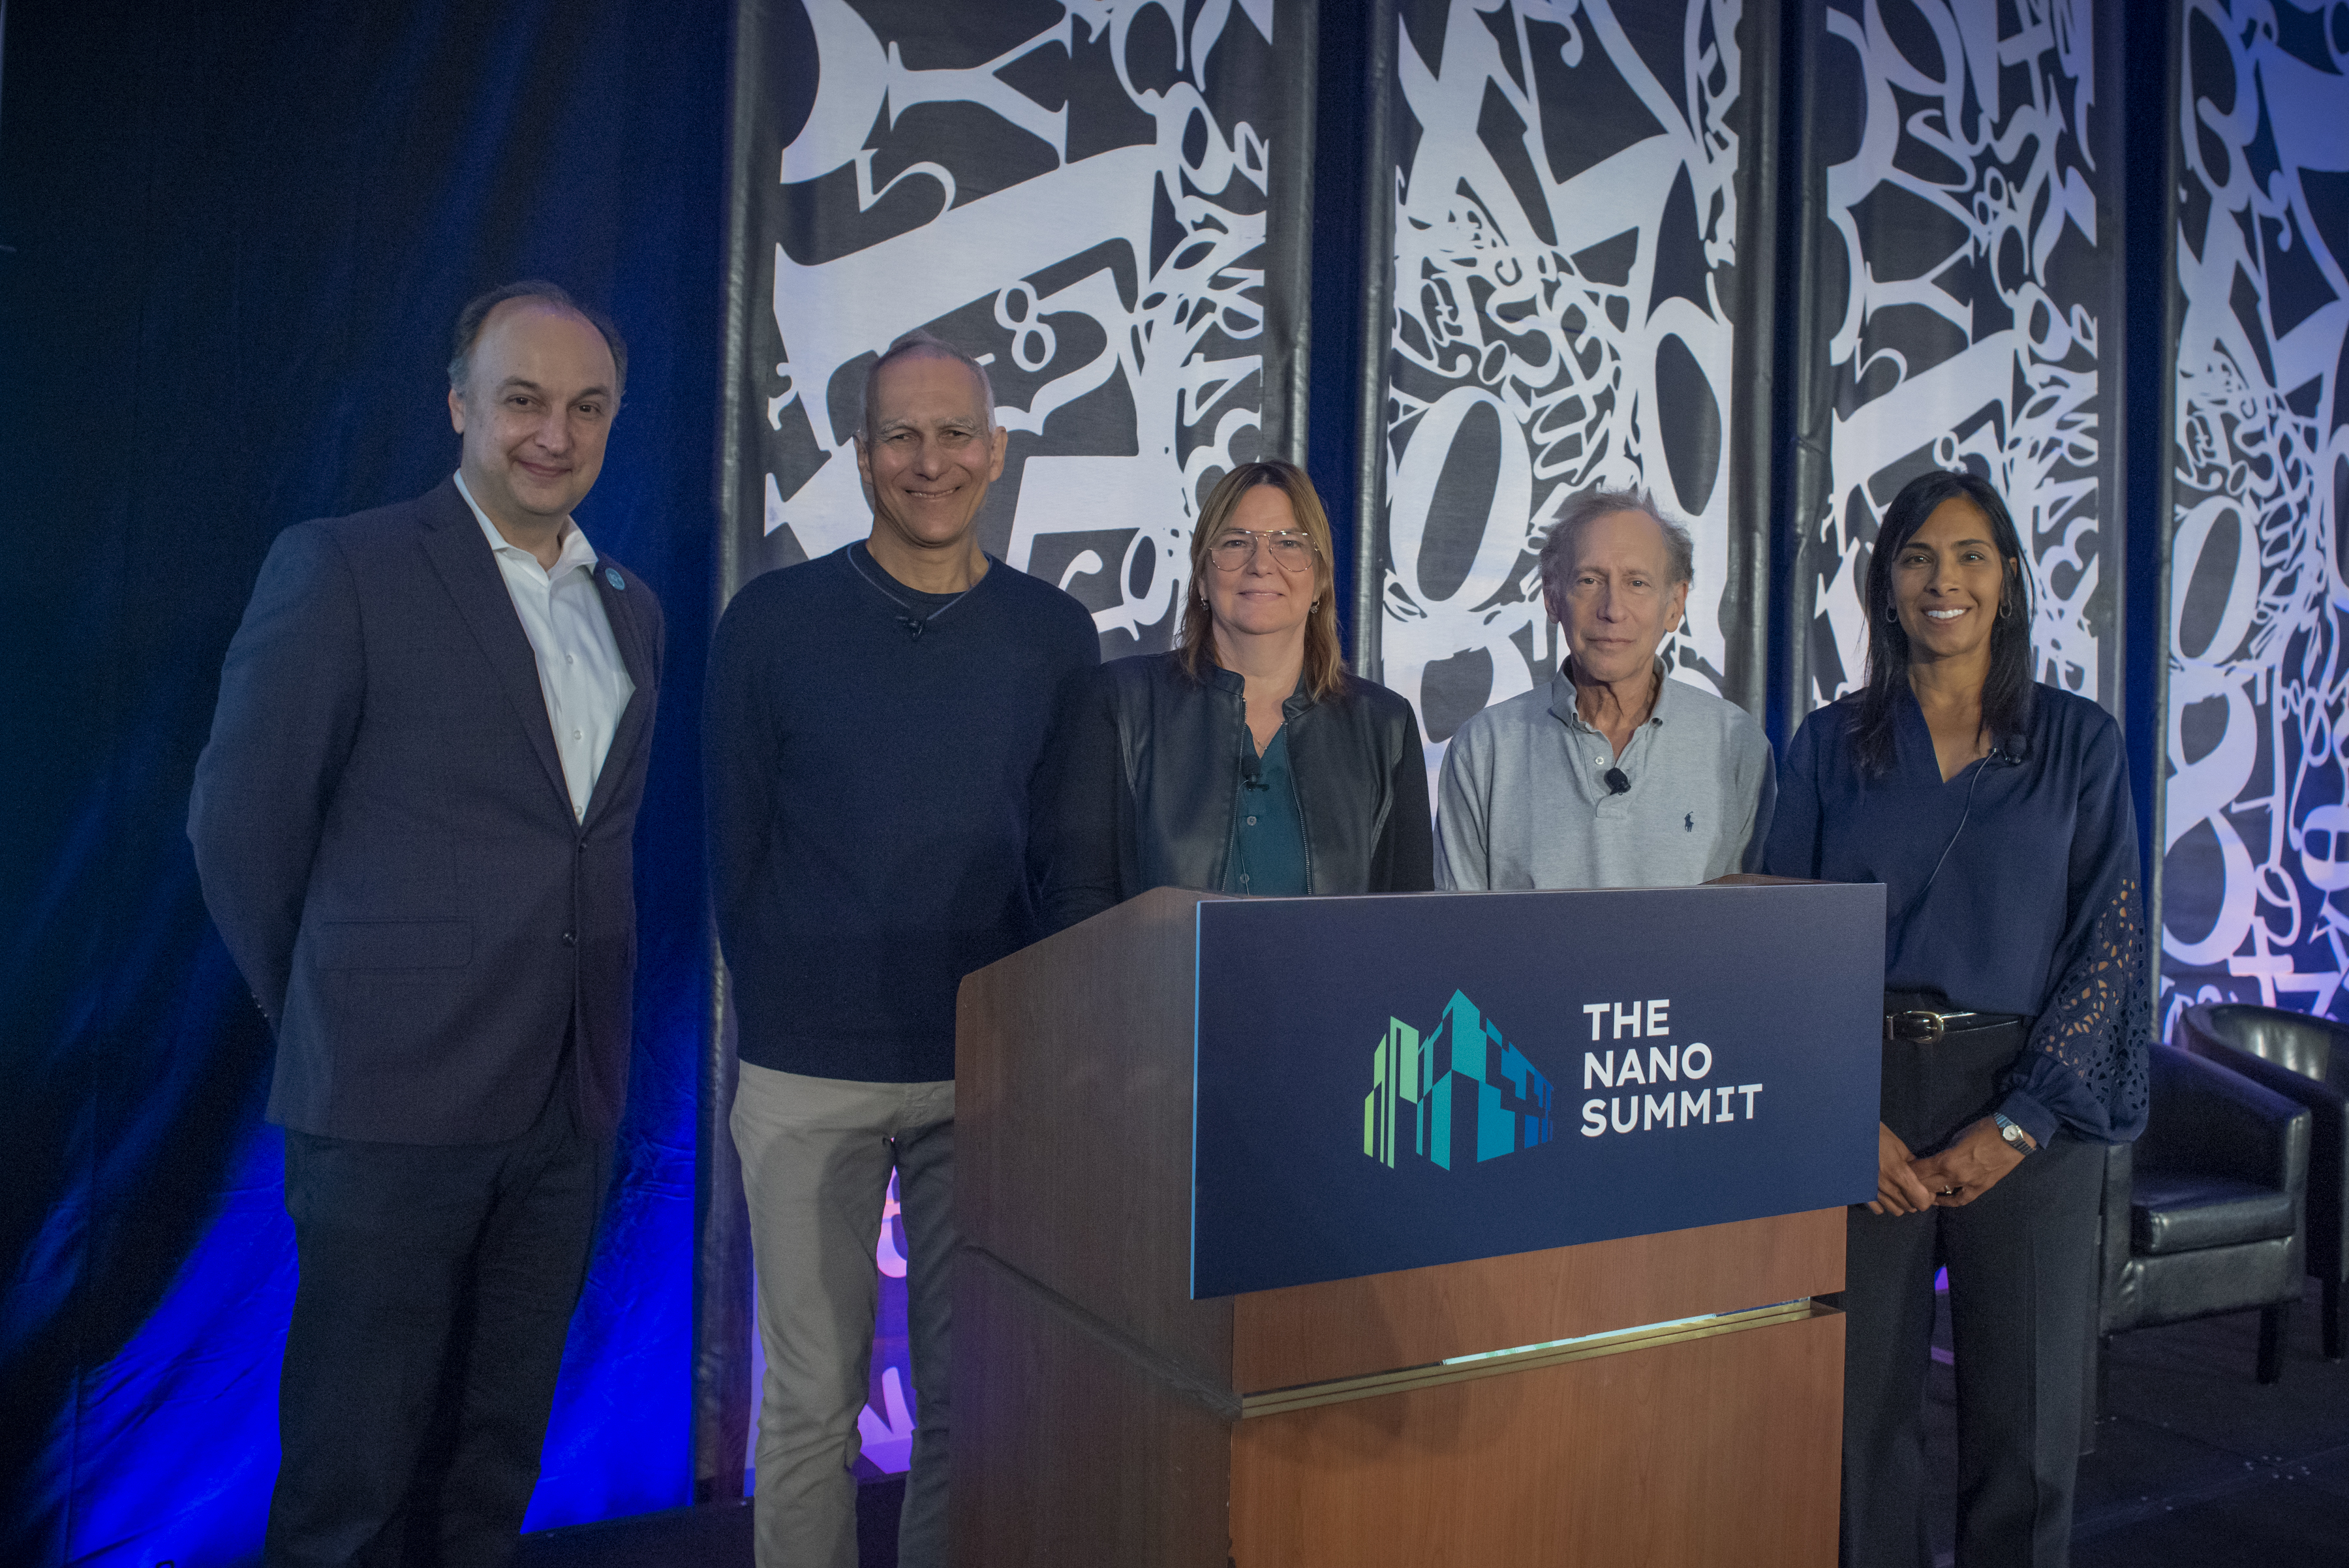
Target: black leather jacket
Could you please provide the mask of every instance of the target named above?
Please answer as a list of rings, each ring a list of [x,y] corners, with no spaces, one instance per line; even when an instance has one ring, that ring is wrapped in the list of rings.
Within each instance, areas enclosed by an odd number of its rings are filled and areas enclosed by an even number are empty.
[[[1218,890],[1223,885],[1243,747],[1250,750],[1241,676],[1212,666],[1195,680],[1171,653],[1122,659],[1101,667],[1061,743],[1060,795],[1043,898],[1048,928],[1058,930],[1155,887]],[[1318,703],[1301,689],[1283,704],[1288,752],[1304,830],[1309,888],[1316,895],[1423,891],[1433,888],[1433,839],[1422,733],[1409,702],[1382,686],[1350,677],[1343,695]]]

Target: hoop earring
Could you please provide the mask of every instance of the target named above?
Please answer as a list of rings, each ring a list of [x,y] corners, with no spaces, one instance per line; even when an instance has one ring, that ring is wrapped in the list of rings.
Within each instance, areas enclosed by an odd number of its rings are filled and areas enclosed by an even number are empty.
[[[1897,606],[1888,603],[1885,608],[1883,618],[1887,625],[1897,625],[1899,620]]]
[[[2013,611],[2012,603],[2002,597],[1997,613],[1997,618],[2003,620],[2009,620],[2013,618]]]

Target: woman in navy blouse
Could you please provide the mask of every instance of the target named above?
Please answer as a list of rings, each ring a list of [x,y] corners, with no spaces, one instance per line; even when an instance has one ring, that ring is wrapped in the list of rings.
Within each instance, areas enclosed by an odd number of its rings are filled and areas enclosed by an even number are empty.
[[[1866,687],[1809,715],[1787,751],[1764,866],[1776,875],[1886,886],[1886,1027],[1877,1199],[1849,1211],[1842,1552],[1847,1564],[1928,1563],[1920,1420],[1938,1265],[1948,1267],[1959,1414],[1959,1563],[2062,1563],[2068,1552],[2105,1144],[2134,1138],[2145,1121],[2147,1023],[2138,850],[2119,727],[2092,701],[2033,681],[2032,612],[2014,525],[1997,491],[1972,474],[1935,471],[1906,484],[1887,512],[1866,583],[1870,638]]]

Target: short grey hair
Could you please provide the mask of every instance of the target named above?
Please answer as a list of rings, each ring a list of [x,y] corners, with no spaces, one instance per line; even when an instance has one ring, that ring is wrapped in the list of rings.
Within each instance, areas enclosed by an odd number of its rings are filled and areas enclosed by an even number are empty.
[[[1649,517],[1658,525],[1664,538],[1667,559],[1667,586],[1693,582],[1693,541],[1689,528],[1663,514],[1648,490],[1613,490],[1593,487],[1576,493],[1562,504],[1544,538],[1537,561],[1545,600],[1558,597],[1570,567],[1575,543],[1582,530],[1599,518],[1619,512],[1634,512]]]
[[[991,380],[984,366],[968,352],[918,327],[896,337],[868,369],[864,382],[859,431],[868,444],[876,434],[874,422],[874,389],[883,369],[896,361],[916,357],[941,358],[959,363],[970,370],[978,382],[987,431],[991,433],[996,428]]]

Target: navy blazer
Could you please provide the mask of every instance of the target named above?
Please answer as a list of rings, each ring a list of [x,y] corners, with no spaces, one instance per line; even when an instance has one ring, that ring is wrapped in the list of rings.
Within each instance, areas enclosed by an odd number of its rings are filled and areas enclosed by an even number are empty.
[[[208,909],[278,1039],[268,1118],[305,1134],[439,1146],[501,1141],[524,1132],[547,1099],[568,1027],[574,1031],[581,1112],[592,1130],[616,1129],[626,1100],[636,949],[631,840],[650,747],[663,650],[663,616],[642,580],[605,558],[593,575],[633,684],[584,819],[575,822],[531,649],[488,541],[452,481],[416,501],[288,528],[274,542],[227,656],[212,732],[197,768],[189,827]]]

